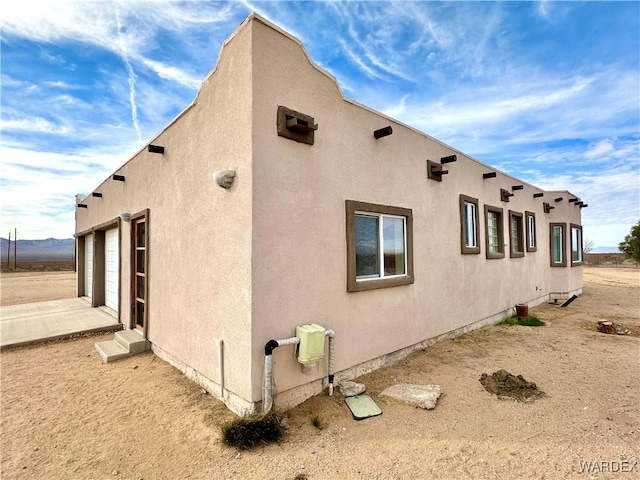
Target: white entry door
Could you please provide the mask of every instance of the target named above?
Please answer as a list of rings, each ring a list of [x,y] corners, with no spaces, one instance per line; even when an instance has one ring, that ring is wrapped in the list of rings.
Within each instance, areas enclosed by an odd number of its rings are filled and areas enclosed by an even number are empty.
[[[119,289],[119,243],[118,228],[105,231],[105,305],[117,312],[118,311]]]
[[[84,267],[85,277],[84,286],[85,296],[91,298],[93,290],[93,238],[95,237],[91,234],[85,236],[85,269]]]

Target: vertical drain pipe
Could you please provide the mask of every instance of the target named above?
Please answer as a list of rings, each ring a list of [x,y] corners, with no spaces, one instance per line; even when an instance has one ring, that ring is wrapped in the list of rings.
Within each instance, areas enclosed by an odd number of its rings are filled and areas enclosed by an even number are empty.
[[[327,329],[324,334],[329,337],[328,374],[328,392],[329,396],[333,396],[334,384],[334,343],[335,333],[333,330]]]
[[[273,390],[274,386],[273,377],[273,358],[272,354],[274,349],[280,346],[295,344],[298,344],[300,340],[298,337],[291,337],[291,338],[279,340],[271,340],[265,344],[265,361],[263,383],[263,389],[262,412],[263,416],[271,411],[273,404]]]
[[[224,357],[223,352],[224,342],[221,338],[218,343],[219,349],[219,371],[220,393],[220,399],[224,401]]]

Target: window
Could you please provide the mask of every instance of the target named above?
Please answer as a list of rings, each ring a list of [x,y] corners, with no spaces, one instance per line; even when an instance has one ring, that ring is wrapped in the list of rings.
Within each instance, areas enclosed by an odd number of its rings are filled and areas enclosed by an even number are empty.
[[[486,235],[486,258],[490,259],[503,258],[504,256],[504,243],[503,220],[503,211],[501,208],[485,205]]]
[[[550,223],[550,239],[551,261],[551,267],[565,267],[567,264],[565,254],[565,232],[566,224],[562,223]]]
[[[582,231],[582,227],[578,225],[571,224],[571,266],[577,266],[582,265],[583,257],[583,252]]]
[[[347,291],[351,292],[404,285],[413,283],[413,271],[412,210],[403,208],[379,205],[347,200],[346,204],[347,226]]]
[[[478,200],[461,194],[459,198],[460,208],[461,234],[461,254],[480,254],[478,223],[479,223]]]
[[[526,223],[526,252],[537,252],[537,241],[536,224],[535,213],[526,211],[525,213]]]
[[[523,217],[522,213],[516,212],[509,210],[510,236],[510,257],[513,258],[524,257],[525,243],[524,232]]]

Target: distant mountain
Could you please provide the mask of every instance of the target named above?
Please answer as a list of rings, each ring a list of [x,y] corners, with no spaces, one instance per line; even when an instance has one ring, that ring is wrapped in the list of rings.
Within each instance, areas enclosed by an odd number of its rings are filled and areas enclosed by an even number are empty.
[[[606,247],[596,247],[591,250],[590,253],[620,253],[620,250],[616,247],[608,247],[604,246]]]
[[[17,252],[18,262],[23,261],[55,261],[74,260],[75,242],[74,238],[64,239],[49,238],[44,240],[18,240],[17,245]],[[7,261],[8,240],[5,238],[0,238],[0,258],[3,262]],[[10,261],[14,262],[14,251],[15,245],[13,240],[11,240],[10,251]]]

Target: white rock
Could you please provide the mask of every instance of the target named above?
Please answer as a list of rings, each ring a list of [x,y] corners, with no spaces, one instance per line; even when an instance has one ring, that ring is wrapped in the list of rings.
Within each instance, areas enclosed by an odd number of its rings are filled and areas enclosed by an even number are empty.
[[[365,392],[366,388],[364,384],[359,383],[350,381],[342,381],[339,385],[339,389],[341,393],[344,397],[350,397],[354,396],[359,395]]]
[[[404,384],[399,384],[386,388],[380,395],[395,399],[403,402],[412,405],[425,409],[434,409],[441,394],[440,386],[431,384],[426,385]]]

